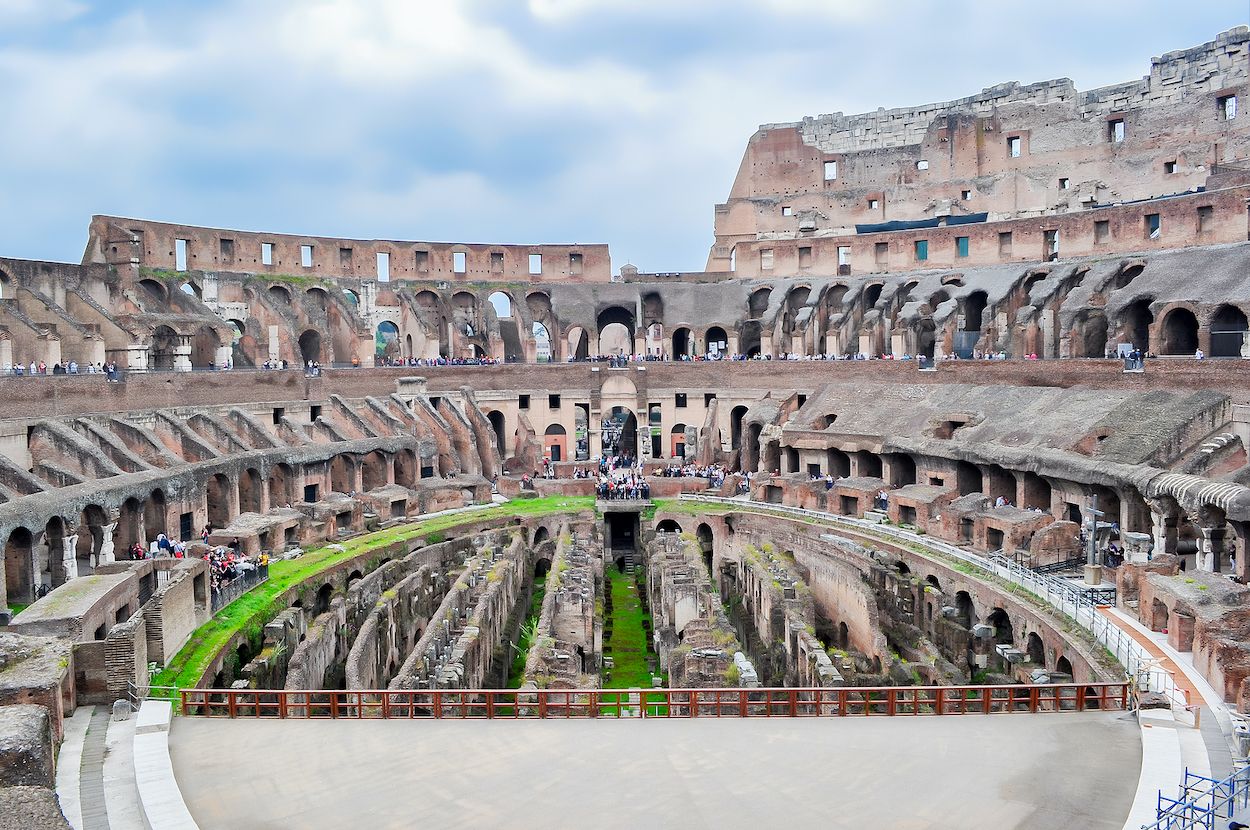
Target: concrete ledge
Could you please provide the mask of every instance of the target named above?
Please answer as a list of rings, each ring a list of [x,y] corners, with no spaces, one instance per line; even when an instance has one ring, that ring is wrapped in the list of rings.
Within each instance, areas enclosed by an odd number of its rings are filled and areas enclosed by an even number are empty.
[[[172,704],[167,701],[147,700],[140,709],[133,743],[135,776],[143,813],[148,826],[154,830],[198,830],[198,826],[188,810],[173,771],[168,745],[169,729],[172,716]]]
[[[1184,777],[1185,763],[1182,755],[1180,729],[1191,729],[1177,725],[1170,710],[1164,709],[1139,711],[1139,721],[1141,734],[1142,762],[1138,785],[1129,814],[1123,826],[1124,830],[1136,830],[1155,821],[1158,792],[1173,792]]]
[[[80,776],[85,737],[94,707],[88,705],[78,707],[72,716],[64,722],[64,739],[57,757],[56,782],[56,792],[63,814],[70,825],[77,830],[81,829],[83,825],[80,791]]]

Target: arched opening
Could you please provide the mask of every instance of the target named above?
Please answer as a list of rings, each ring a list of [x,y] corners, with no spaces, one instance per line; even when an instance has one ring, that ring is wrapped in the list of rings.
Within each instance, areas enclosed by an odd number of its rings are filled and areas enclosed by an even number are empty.
[[[161,325],[154,330],[149,349],[149,360],[151,368],[155,371],[172,371],[175,367],[175,350],[179,341],[179,335],[170,327]]]
[[[637,436],[637,419],[632,411],[624,407],[616,406],[611,411],[609,417],[602,425],[602,435],[604,454],[608,456],[623,456],[636,459],[638,455]]]
[[[1026,642],[1026,651],[1030,662],[1038,666],[1045,666],[1044,646],[1041,637],[1035,632],[1030,632],[1027,637]]]
[[[501,457],[504,458],[508,457],[508,450],[505,433],[505,416],[500,410],[493,410],[488,413],[487,417],[496,438],[496,444]]]
[[[367,492],[386,486],[389,480],[386,458],[382,452],[377,449],[365,455],[362,464],[362,482],[363,490]]]
[[[826,450],[826,474],[831,476],[836,479],[850,477],[851,473],[851,462],[850,457],[847,453],[840,449],[831,447]]]
[[[1012,623],[1009,616],[1003,608],[994,608],[987,620],[987,624],[994,629],[995,644],[1010,645],[1014,643],[1014,632]]]
[[[1210,351],[1212,357],[1240,357],[1246,338],[1246,334],[1250,327],[1245,313],[1235,306],[1226,304],[1218,307],[1212,317],[1210,327]]]
[[[359,295],[355,292],[349,289],[343,289],[342,292],[344,297],[347,302],[353,309],[357,309],[359,305]]]
[[[762,327],[759,321],[752,320],[743,324],[740,329],[739,352],[748,357],[755,357],[761,354],[761,347]]]
[[[192,339],[192,348],[190,357],[193,368],[215,368],[218,351],[221,345],[221,341],[215,329],[210,326],[202,326],[196,332]]]
[[[684,459],[686,454],[686,425],[680,423],[674,425],[670,431],[670,457],[677,459]]]
[[[138,287],[142,290],[143,299],[163,304],[166,300],[167,296],[165,286],[157,280],[151,279],[144,279],[138,282]]]
[[[279,305],[290,305],[291,301],[291,294],[284,286],[274,285],[267,288],[267,296],[275,303]]]
[[[212,476],[207,482],[206,493],[207,521],[209,525],[215,529],[223,528],[229,523],[230,515],[230,483],[225,475],[220,473]]]
[[[919,322],[917,330],[917,342],[916,347],[917,357],[924,357],[928,362],[934,359],[936,348],[936,327],[932,318],[926,317]]]
[[[35,584],[32,549],[33,539],[31,532],[22,526],[12,531],[6,543],[4,552],[5,568],[5,581],[8,599],[27,604],[33,601]]]
[[[58,516],[54,516],[46,523],[44,531],[44,541],[48,549],[48,558],[45,570],[42,563],[37,563],[35,576],[38,583],[55,587],[64,583],[66,578],[63,555],[65,531],[63,520]]]
[[[1137,263],[1123,268],[1117,273],[1112,283],[1113,289],[1117,290],[1125,287],[1144,271],[1144,264]]]
[[[497,319],[509,319],[514,316],[512,299],[509,295],[501,291],[492,292],[488,297],[488,301],[493,306]]]
[[[713,562],[714,552],[714,535],[710,526],[705,523],[700,523],[696,530],[696,538],[700,548],[705,567],[710,578],[714,578]]]
[[[298,343],[302,360],[305,365],[310,361],[320,363],[322,360],[322,341],[321,334],[315,330],[310,329],[305,331],[299,336]]]
[[[983,479],[981,471],[975,464],[961,460],[957,465],[956,474],[957,488],[961,496],[983,492]]]
[[[760,288],[752,292],[748,300],[749,316],[754,319],[762,318],[765,314],[768,308],[772,288]]]
[[[291,506],[296,500],[293,490],[294,481],[293,470],[287,463],[279,463],[270,470],[268,485],[271,504],[275,506]]]
[[[331,486],[332,491],[347,494],[351,494],[355,492],[354,480],[355,476],[354,464],[349,456],[343,455],[337,455],[330,462]]]
[[[747,440],[743,449],[742,470],[746,472],[758,471],[761,453],[760,440],[762,432],[762,424],[752,423],[747,426]]]
[[[692,351],[691,332],[689,328],[682,327],[675,329],[672,335],[672,347],[671,356],[675,359],[679,359],[685,357],[690,356]]]
[[[706,337],[706,350],[709,355],[718,356],[725,354],[728,349],[728,336],[725,330],[719,326],[712,326],[707,330]]]
[[[158,534],[167,533],[167,510],[166,497],[162,489],[156,488],[151,494],[144,506],[144,517],[145,533],[149,539],[154,539]]]
[[[532,334],[535,345],[535,356],[536,362],[543,363],[549,362],[553,359],[554,355],[552,347],[553,342],[549,331],[543,323],[535,321],[532,325]]]
[[[80,576],[89,574],[97,563],[104,541],[106,514],[100,505],[90,504],[82,511],[76,532],[78,539],[76,554]]]
[[[735,451],[741,449],[743,420],[748,410],[743,404],[735,407],[731,410],[730,417],[731,449]]]
[[[1120,317],[1120,324],[1123,335],[1129,338],[1130,345],[1141,351],[1147,352],[1152,351],[1150,340],[1150,328],[1154,322],[1154,315],[1150,308],[1151,298],[1143,298],[1135,301],[1125,308]]]
[[[375,353],[377,357],[388,360],[398,358],[400,350],[399,335],[399,330],[396,324],[390,321],[382,321],[378,326],[375,333]]]
[[[896,488],[914,484],[917,482],[917,475],[916,462],[911,456],[904,453],[891,453],[883,456],[887,471],[888,484]]]
[[[255,364],[255,339],[247,334],[245,323],[237,318],[227,321],[231,329],[231,364],[237,368],[253,368]]]
[[[1055,672],[1071,677],[1073,676],[1073,671],[1071,663],[1066,656],[1061,655],[1057,658],[1055,666]]]
[[[666,519],[660,521],[655,528],[658,533],[675,533],[680,534],[682,531],[680,526],[674,519]]]
[[[568,333],[567,337],[568,357],[573,360],[585,360],[589,357],[588,337],[587,333],[581,326],[574,326]]]
[[[956,593],[955,600],[955,620],[962,628],[970,630],[977,621],[974,605],[969,593],[961,590]]]
[[[415,453],[409,449],[403,449],[396,454],[394,460],[394,472],[396,484],[409,488],[414,487],[418,477],[418,473]]]
[[[142,525],[143,521],[143,506],[137,498],[131,497],[125,500],[121,507],[117,532],[117,538],[122,556],[129,557],[130,549],[137,543],[141,544],[145,543]]]
[[[181,292],[188,296],[196,298],[197,300],[202,298],[202,293],[200,288],[196,283],[188,281],[183,283],[179,286]]]
[[[611,306],[600,312],[596,318],[600,345],[598,353],[608,355],[633,354],[633,335],[635,328],[634,313],[621,306]]]
[[[1107,352],[1108,322],[1104,313],[1098,309],[1091,309],[1081,314],[1076,323],[1076,338],[1074,344],[1079,351],[1078,355],[1087,358],[1104,358]]]
[[[1169,355],[1193,355],[1198,347],[1198,321],[1193,312],[1186,308],[1181,307],[1174,309],[1167,314],[1162,323],[1162,344],[1161,353]]]
[[[544,430],[544,447],[547,458],[553,463],[568,460],[567,433],[562,424],[552,423]]]
[[[884,283],[874,283],[865,287],[863,297],[863,303],[865,311],[871,310],[876,307],[882,293],[884,287]]]
[[[1032,472],[1026,472],[1023,478],[1021,492],[1021,502],[1020,506],[1026,509],[1036,509],[1049,512],[1052,506],[1052,488],[1048,480]]]
[[[949,301],[950,297],[949,293],[944,290],[940,289],[930,295],[926,304],[929,306],[930,313],[934,313],[940,305]]]
[[[864,477],[881,478],[883,471],[882,459],[877,454],[867,451],[861,451],[857,453],[858,459],[859,476]]]
[[[533,541],[533,545],[537,546],[548,540],[550,537],[550,532],[545,526],[541,526],[535,530]]]
[[[837,645],[840,649],[847,650],[850,648],[849,633],[849,629],[846,623],[843,621],[838,623],[837,630]]]
[[[941,585],[939,579],[934,575],[931,574],[926,576],[925,581],[928,586],[939,592],[941,591]]]
[[[305,297],[319,310],[324,311],[329,307],[329,297],[325,290],[315,287],[308,289],[305,293]]]
[[[314,611],[314,617],[326,612],[329,608],[333,594],[333,586],[329,583],[325,583],[318,589]]]
[[[263,513],[263,498],[262,483],[260,474],[255,468],[247,468],[240,474],[238,486],[239,508],[240,513]]]
[[[964,303],[965,313],[964,331],[980,331],[983,324],[983,315],[987,305],[987,293],[983,291],[976,291],[969,294]]]

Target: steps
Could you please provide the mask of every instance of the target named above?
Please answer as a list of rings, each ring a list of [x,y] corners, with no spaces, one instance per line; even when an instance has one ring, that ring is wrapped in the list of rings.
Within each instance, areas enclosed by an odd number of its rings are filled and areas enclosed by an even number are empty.
[[[125,709],[116,716],[106,706],[80,706],[65,723],[65,737],[59,752],[56,787],[63,814],[74,830],[145,830],[135,779],[133,759],[134,715]]]

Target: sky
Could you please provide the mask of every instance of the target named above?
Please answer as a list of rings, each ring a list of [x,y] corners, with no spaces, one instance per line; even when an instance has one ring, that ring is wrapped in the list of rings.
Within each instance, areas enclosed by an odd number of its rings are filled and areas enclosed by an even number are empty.
[[[91,214],[111,214],[205,226],[369,239],[507,243],[610,243],[614,269],[630,261],[644,271],[701,270],[712,241],[713,205],[726,199],[747,141],[758,125],[832,112],[852,113],[963,97],[1000,82],[1072,78],[1081,90],[1147,75],[1151,56],[1202,43],[1250,18],[1250,0],[1130,0],[749,0],[13,0],[0,0],[0,256],[79,262]]]

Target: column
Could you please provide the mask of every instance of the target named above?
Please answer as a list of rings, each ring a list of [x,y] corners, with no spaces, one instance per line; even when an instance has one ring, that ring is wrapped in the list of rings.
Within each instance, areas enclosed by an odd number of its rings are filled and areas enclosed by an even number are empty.
[[[1175,554],[1177,550],[1178,534],[1178,514],[1170,506],[1160,499],[1149,499],[1148,503],[1151,512],[1152,530],[1154,541],[1153,553],[1158,554]]]

